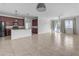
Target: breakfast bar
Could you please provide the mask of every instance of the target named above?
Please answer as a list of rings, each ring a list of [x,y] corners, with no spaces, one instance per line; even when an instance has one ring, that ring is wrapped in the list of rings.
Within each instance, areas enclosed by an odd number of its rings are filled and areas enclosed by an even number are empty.
[[[27,37],[33,35],[31,33],[31,29],[12,29],[11,32],[11,40],[22,38]]]

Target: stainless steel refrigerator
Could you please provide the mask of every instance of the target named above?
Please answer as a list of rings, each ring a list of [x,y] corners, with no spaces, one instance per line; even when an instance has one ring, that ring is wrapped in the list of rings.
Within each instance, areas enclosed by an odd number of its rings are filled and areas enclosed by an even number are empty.
[[[5,35],[5,23],[0,21],[0,37],[6,36]]]

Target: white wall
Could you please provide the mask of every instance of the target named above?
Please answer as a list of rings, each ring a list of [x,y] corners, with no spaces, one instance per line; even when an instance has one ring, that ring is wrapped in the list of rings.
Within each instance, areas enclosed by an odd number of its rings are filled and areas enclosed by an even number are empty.
[[[47,33],[51,32],[51,25],[50,25],[50,19],[45,17],[38,17],[38,34]],[[25,24],[29,23],[30,22],[30,23],[33,23],[31,22],[32,18],[29,18],[29,17],[25,17]],[[30,24],[30,27],[32,24]],[[26,27],[26,26],[25,26]],[[27,29],[27,28],[26,29]],[[31,28],[30,29],[31,29]]]
[[[42,18],[37,18],[39,19],[38,22],[38,34],[49,33],[51,32],[51,26],[50,28],[51,24],[50,26],[50,20],[48,18],[44,18],[40,17]]]
[[[45,17],[38,17],[38,34],[47,33],[49,33],[51,29],[50,26],[51,26],[50,23],[50,19]],[[26,17],[25,18],[25,24],[29,23],[33,23],[31,22],[32,18]],[[33,24],[28,25],[30,26],[30,30],[31,29],[31,25]],[[26,26],[25,27],[27,30]]]

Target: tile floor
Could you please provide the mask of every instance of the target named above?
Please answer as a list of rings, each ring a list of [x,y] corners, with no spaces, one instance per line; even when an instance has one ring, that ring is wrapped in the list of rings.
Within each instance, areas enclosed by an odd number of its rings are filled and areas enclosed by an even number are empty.
[[[10,37],[4,37],[0,38],[0,56],[79,56],[79,36],[77,35],[71,35],[67,34],[55,33],[49,34],[51,33],[46,33],[48,34],[33,35],[32,37],[28,37],[20,39],[14,40],[10,40]]]

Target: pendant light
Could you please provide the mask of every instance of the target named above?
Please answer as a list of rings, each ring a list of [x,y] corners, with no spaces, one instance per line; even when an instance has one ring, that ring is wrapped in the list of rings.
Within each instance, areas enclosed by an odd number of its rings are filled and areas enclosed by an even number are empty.
[[[19,11],[15,10],[15,16],[17,17],[17,12]],[[18,21],[16,18],[15,22],[19,22]]]
[[[18,29],[18,19],[16,18],[14,22],[13,23],[13,29]],[[15,16],[17,17],[17,10],[15,10]]]
[[[46,11],[46,7],[44,3],[38,3],[36,9],[38,10],[36,11],[42,12]]]

